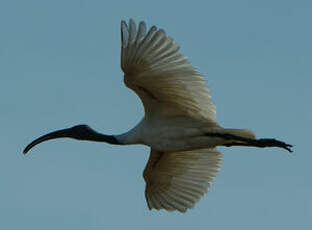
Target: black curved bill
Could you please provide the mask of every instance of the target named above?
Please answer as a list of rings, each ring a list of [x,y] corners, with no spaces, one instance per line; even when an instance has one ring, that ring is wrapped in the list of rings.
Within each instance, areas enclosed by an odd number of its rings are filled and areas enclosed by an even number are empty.
[[[58,138],[70,137],[71,129],[63,129],[61,130],[55,131],[42,136],[38,138],[33,141],[28,145],[26,147],[23,151],[23,154],[27,154],[28,151],[35,146],[45,141],[46,141]]]

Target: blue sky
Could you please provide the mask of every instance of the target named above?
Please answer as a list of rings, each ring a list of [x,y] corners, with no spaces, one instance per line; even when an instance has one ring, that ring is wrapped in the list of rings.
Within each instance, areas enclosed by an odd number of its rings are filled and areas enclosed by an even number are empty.
[[[67,1],[1,0],[0,5],[0,115],[1,119],[0,142],[1,146],[0,163],[0,229],[144,229],[153,229],[312,229],[312,196],[310,134],[312,111],[311,101],[312,69],[312,1],[168,1]],[[224,163],[208,194],[191,210],[184,214],[148,211],[145,201],[142,172],[148,157],[149,149],[143,146],[121,147],[98,143],[80,142],[65,139],[45,143],[33,149],[26,157],[21,154],[24,147],[35,138],[50,131],[78,124],[85,123],[97,130],[108,134],[121,133],[133,127],[143,116],[143,108],[137,96],[123,85],[122,73],[120,69],[120,21],[132,17],[135,21],[144,20],[149,26],[156,25],[163,29],[181,45],[182,51],[206,78],[217,110],[217,120],[223,127],[252,129],[259,137],[275,137],[295,145],[293,155],[279,149],[230,148],[218,148],[224,155]]]

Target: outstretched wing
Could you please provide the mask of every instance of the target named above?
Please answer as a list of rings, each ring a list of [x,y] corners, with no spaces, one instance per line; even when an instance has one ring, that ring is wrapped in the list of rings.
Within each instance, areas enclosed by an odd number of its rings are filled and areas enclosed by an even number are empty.
[[[192,208],[199,199],[207,192],[211,182],[217,175],[223,159],[222,154],[214,148],[212,149],[202,149],[198,150],[172,153],[163,153],[151,150],[150,157],[143,174],[146,184],[145,195],[149,209],[164,209],[170,211],[177,210],[184,213],[187,209]]]
[[[158,29],[154,26],[147,31],[145,22],[140,22],[138,28],[131,18],[128,25],[123,20],[121,23],[121,39],[122,43],[121,52],[121,67],[124,73],[124,79],[126,86],[130,88],[136,92],[142,101],[147,115],[154,114],[160,114],[168,116],[182,115],[191,117],[215,123],[215,107],[212,103],[210,93],[203,76],[191,66],[186,57],[179,52],[179,47],[162,29]]]

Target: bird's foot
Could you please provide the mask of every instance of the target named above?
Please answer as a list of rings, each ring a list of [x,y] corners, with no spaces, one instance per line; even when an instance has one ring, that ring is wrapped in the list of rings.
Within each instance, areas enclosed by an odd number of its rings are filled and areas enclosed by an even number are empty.
[[[255,144],[259,147],[277,147],[282,148],[288,151],[289,152],[293,152],[293,150],[291,149],[293,146],[284,142],[274,139],[257,139],[259,140],[255,140]]]

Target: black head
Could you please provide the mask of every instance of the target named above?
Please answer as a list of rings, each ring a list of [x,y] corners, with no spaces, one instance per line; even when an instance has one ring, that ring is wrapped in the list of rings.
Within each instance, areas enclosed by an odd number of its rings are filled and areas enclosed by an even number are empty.
[[[24,149],[23,153],[25,154],[32,148],[36,145],[37,145],[45,141],[46,141],[59,138],[72,138],[80,140],[83,140],[83,137],[87,135],[87,136],[91,134],[89,133],[95,132],[87,125],[76,125],[78,126],[74,126],[71,128],[59,130],[49,133],[38,138],[33,141]]]
[[[89,135],[94,133],[95,132],[92,128],[87,125],[83,124],[79,125],[78,125],[71,127],[73,128],[66,129],[68,130],[67,133],[69,136],[67,137],[73,138],[79,140],[84,140],[85,137]]]
[[[23,152],[25,154],[32,148],[37,145],[45,141],[46,141],[59,138],[72,138],[78,140],[87,140],[92,141],[105,142],[113,144],[120,144],[116,138],[114,136],[102,134],[98,133],[91,128],[87,125],[77,125],[70,128],[66,129],[59,130],[49,133],[38,138],[33,141],[28,145],[26,147]]]

